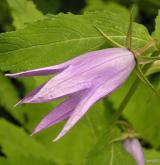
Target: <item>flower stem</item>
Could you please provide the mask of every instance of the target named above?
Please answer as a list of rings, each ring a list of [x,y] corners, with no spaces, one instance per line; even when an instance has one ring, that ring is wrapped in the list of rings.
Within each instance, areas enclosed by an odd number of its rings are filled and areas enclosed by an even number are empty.
[[[113,123],[118,120],[121,115],[123,111],[127,105],[129,101],[134,94],[135,93],[137,86],[138,88],[139,82],[140,82],[138,78],[136,78],[136,79],[132,85],[128,92],[121,103],[118,109],[115,113],[115,114],[113,118]]]

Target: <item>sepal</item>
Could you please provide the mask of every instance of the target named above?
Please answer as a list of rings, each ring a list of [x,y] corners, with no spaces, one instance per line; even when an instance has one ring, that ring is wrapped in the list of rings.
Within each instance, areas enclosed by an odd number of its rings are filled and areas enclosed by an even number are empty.
[[[138,64],[147,64],[152,63],[156,61],[160,60],[160,56],[152,57],[140,56],[136,59],[138,60]]]
[[[137,62],[136,68],[137,74],[140,80],[149,87],[150,87],[153,92],[158,96],[160,96],[159,92],[158,92],[146,77],[142,71],[138,63]]]

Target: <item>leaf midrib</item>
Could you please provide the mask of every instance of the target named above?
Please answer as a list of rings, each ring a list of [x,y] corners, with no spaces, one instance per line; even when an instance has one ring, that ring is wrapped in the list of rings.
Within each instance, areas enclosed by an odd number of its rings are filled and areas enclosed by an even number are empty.
[[[94,36],[90,37],[80,38],[76,39],[78,38],[74,39],[67,40],[52,42],[51,43],[39,44],[30,46],[21,48],[14,50],[12,50],[4,52],[0,52],[0,54],[7,54],[7,53],[19,51],[29,49],[36,47],[43,46],[54,45],[64,43],[76,41],[79,41],[93,39],[99,39],[104,38],[100,36],[98,37],[92,37]],[[127,36],[110,36],[108,37],[115,38],[124,38]],[[140,38],[134,37],[131,38],[143,41],[147,41],[145,40]]]

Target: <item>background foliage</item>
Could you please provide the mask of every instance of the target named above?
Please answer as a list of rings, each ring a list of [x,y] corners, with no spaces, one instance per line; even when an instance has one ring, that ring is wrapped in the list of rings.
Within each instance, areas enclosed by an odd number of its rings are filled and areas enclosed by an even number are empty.
[[[94,27],[94,24],[98,26],[114,40],[125,46],[125,40],[128,24],[129,11],[134,5],[134,20],[139,23],[134,23],[133,42],[133,49],[135,50],[141,47],[150,40],[152,36],[160,42],[160,12],[158,13],[160,6],[160,0],[112,0],[108,1],[96,0],[15,0],[0,0],[0,99],[0,164],[7,165],[36,165],[40,164],[47,165],[101,165],[110,164],[115,165],[124,164],[135,165],[135,161],[123,148],[121,142],[114,143],[110,143],[111,140],[120,136],[120,129],[116,126],[111,126],[110,124],[114,111],[116,111],[135,79],[135,73],[132,74],[127,82],[114,93],[107,98],[96,103],[80,122],[64,137],[54,144],[52,140],[57,134],[63,126],[64,122],[50,128],[32,137],[30,135],[32,131],[41,118],[56,106],[60,101],[36,105],[23,105],[15,108],[12,106],[27,93],[48,79],[50,77],[38,77],[26,78],[15,80],[5,77],[3,73],[10,72],[14,72],[47,66],[62,62],[85,52],[110,47],[105,40]],[[137,87],[133,95],[127,103],[122,117],[133,126],[135,132],[139,134],[141,142],[144,148],[145,156],[145,160],[160,160],[160,126],[159,122],[160,118],[160,101],[147,87],[138,81]],[[158,61],[148,67],[147,75],[158,90],[160,87],[160,78],[159,74],[160,68],[160,62]],[[155,51],[159,53],[159,48],[154,48]],[[151,49],[146,55],[151,55]],[[153,164],[152,162],[147,162],[148,165]]]

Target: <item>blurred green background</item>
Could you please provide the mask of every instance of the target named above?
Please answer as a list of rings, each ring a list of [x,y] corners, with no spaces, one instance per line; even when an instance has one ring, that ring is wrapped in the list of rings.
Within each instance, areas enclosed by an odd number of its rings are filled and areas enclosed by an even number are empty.
[[[134,76],[134,75],[129,79],[125,85],[116,92],[108,99],[103,100],[97,103],[87,114],[66,136],[56,143],[53,143],[52,140],[57,134],[63,126],[64,122],[50,128],[32,137],[30,135],[36,125],[42,118],[45,115],[56,106],[59,102],[48,103],[36,105],[24,105],[17,107],[13,107],[24,95],[48,79],[43,77],[27,78],[15,80],[4,77],[4,72],[0,72],[0,165],[52,165],[56,164],[65,165],[80,165],[85,164],[88,154],[98,141],[99,137],[108,129],[108,119],[113,111],[116,109],[118,104],[124,95],[124,90],[128,90]],[[155,24],[155,19],[158,13],[158,9],[160,8],[160,0],[102,0],[33,0],[32,5],[40,11],[38,15],[40,18],[44,14],[57,14],[61,12],[66,13],[70,12],[76,14],[82,14],[87,11],[104,10],[109,10],[117,13],[122,12],[128,13],[129,10],[134,7],[134,20],[146,26],[151,34],[154,30]],[[133,99],[128,106],[124,115],[132,124],[135,128],[136,131],[142,133],[142,143],[145,150],[145,154],[152,159],[153,157],[158,159],[160,156],[160,127],[159,121],[160,113],[158,110],[159,105],[154,97],[147,103],[147,98],[149,91],[145,89],[144,85],[140,84],[139,90],[135,95]],[[30,10],[23,7],[23,1],[9,0],[0,0],[0,33],[16,30],[14,16],[19,12],[24,12]],[[154,76],[150,78],[158,87],[160,85]],[[30,16],[26,16],[26,22],[32,21],[32,13]],[[154,118],[151,118],[148,112],[151,107],[153,108],[152,114]],[[145,107],[141,106],[144,96],[146,101]],[[135,113],[135,108],[139,112]],[[109,108],[109,112],[105,110]],[[144,120],[143,124],[140,122]],[[153,121],[156,123],[152,125]],[[15,7],[19,4],[18,8]]]

